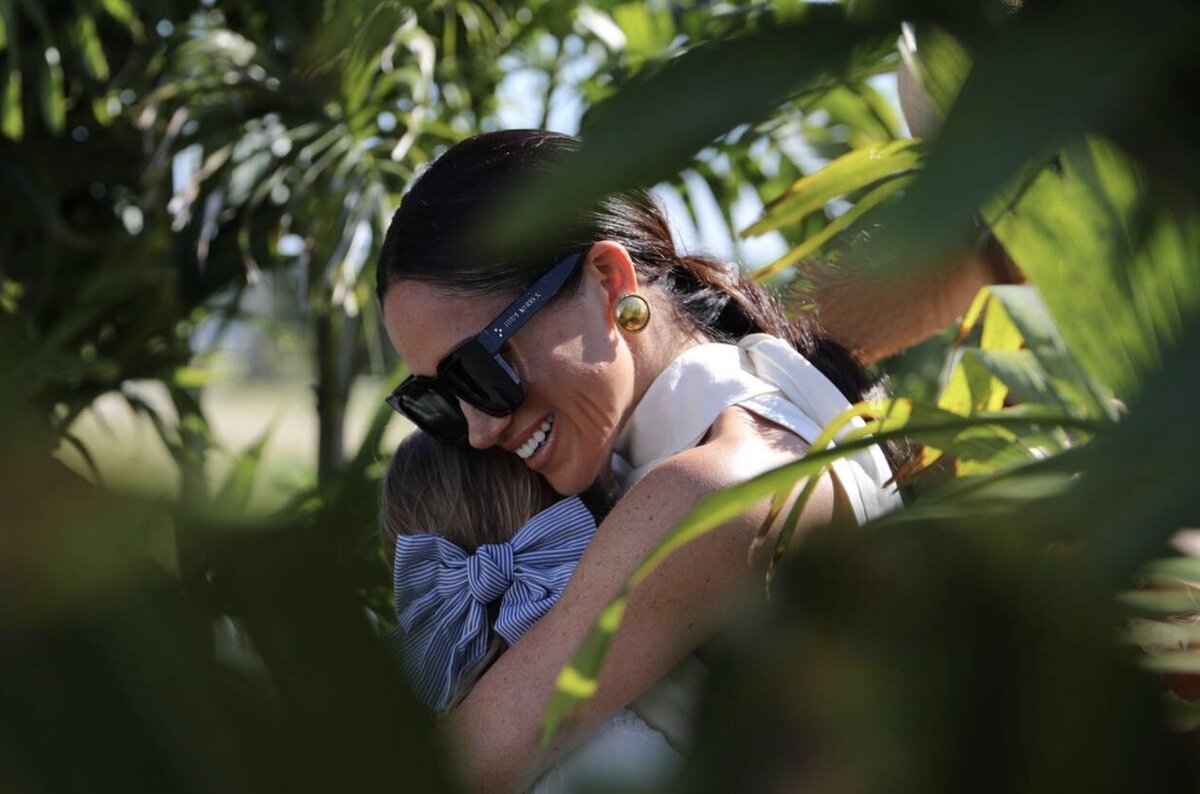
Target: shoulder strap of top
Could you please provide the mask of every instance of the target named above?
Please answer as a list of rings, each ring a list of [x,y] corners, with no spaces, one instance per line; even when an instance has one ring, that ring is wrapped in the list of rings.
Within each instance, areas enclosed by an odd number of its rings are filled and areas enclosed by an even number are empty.
[[[757,377],[777,388],[777,393],[745,401],[740,405],[792,430],[809,442],[815,441],[820,430],[850,408],[850,402],[825,375],[784,340],[764,334],[753,334],[740,341],[739,346],[748,360],[749,367]],[[854,510],[857,521],[861,524],[900,504],[899,495],[887,484],[893,475],[881,448],[873,446],[834,461],[831,467]],[[837,435],[835,439],[864,426],[863,420],[854,417]]]
[[[816,439],[823,427],[850,407],[847,399],[825,376],[786,341],[763,333],[744,338],[738,345],[711,343],[692,347],[665,368],[647,390],[626,425],[614,449],[632,469],[626,485],[630,485],[661,461],[699,443],[722,411],[737,404],[787,428],[810,443]],[[873,447],[833,464],[833,471],[848,496],[858,521],[863,522],[900,503],[894,493],[884,491],[892,472],[879,449]],[[862,420],[854,420],[843,432],[862,426]]]

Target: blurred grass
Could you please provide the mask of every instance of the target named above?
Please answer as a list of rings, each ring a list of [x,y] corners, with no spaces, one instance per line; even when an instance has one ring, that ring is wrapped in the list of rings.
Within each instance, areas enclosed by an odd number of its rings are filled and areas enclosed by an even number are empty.
[[[210,483],[220,483],[233,465],[237,454],[252,445],[266,430],[271,429],[248,506],[250,515],[265,515],[282,506],[299,491],[316,484],[317,424],[316,398],[311,382],[298,379],[232,380],[206,386],[201,399],[213,441],[213,451],[206,460],[205,470]],[[163,441],[148,417],[134,412],[118,392],[103,395],[73,423],[69,431],[87,447],[105,483],[117,489],[151,497],[169,497],[178,493],[180,474]],[[351,455],[361,444],[384,391],[384,378],[366,376],[355,379],[348,401],[345,452]],[[169,416],[175,414],[162,383],[146,381],[126,384],[126,389]],[[380,462],[386,461],[386,455],[413,426],[398,414],[389,424],[381,445]],[[58,458],[82,475],[92,478],[92,473],[79,450],[64,442],[56,452]]]

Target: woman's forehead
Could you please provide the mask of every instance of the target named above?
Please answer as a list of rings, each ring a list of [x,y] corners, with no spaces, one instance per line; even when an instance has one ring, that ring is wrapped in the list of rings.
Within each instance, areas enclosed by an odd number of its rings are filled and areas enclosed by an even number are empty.
[[[464,341],[478,334],[507,305],[509,296],[501,294],[468,294],[421,282],[404,281],[394,284],[385,296],[383,304],[385,326],[390,340],[399,354],[416,374],[433,375],[440,360]]]

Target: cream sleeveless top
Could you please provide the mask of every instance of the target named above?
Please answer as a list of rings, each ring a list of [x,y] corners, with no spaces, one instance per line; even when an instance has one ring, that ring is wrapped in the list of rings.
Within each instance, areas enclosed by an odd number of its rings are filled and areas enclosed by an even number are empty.
[[[690,348],[669,364],[652,383],[635,409],[613,448],[623,461],[617,465],[623,493],[660,462],[699,443],[722,411],[736,405],[784,427],[811,444],[825,426],[851,406],[846,397],[812,364],[783,339],[765,334],[752,334],[735,344],[707,343]],[[870,447],[832,463],[833,474],[848,498],[859,525],[900,505],[895,489],[887,485],[892,473],[880,448]],[[864,425],[861,419],[853,419],[839,435]]]
[[[708,343],[689,348],[662,371],[638,403],[615,445],[614,469],[618,479],[618,493],[623,493],[665,459],[698,445],[722,411],[736,405],[787,429],[811,444],[825,426],[851,406],[849,401],[828,378],[784,340],[765,334],[752,334],[735,344]],[[674,748],[687,752],[705,673],[705,666],[693,653],[629,707],[655,729],[663,733]],[[893,475],[883,453],[875,446],[833,462],[831,471],[847,497],[859,525],[880,516],[902,504],[896,490],[887,484]],[[861,419],[854,419],[839,435],[864,425]]]

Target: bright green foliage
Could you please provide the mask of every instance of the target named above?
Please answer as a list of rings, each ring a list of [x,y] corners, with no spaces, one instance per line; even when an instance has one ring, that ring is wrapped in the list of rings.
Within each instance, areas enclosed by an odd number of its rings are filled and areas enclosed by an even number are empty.
[[[1161,696],[1144,672],[1195,673],[1195,625],[1169,618],[1194,610],[1195,561],[1175,557],[1165,541],[1200,517],[1192,466],[1200,440],[1193,414],[1200,346],[1200,200],[1194,89],[1200,11],[1186,0],[1024,2],[689,3],[429,2],[284,3],[278,0],[0,0],[0,365],[0,505],[0,674],[8,685],[0,720],[0,773],[31,789],[198,790],[451,791],[436,759],[431,723],[407,694],[380,641],[390,615],[387,567],[375,538],[376,490],[390,410],[381,401],[358,448],[345,451],[345,403],[352,378],[367,371],[400,380],[379,329],[370,267],[391,210],[417,171],[453,142],[498,124],[498,93],[509,69],[536,72],[542,124],[566,93],[585,104],[583,156],[500,222],[499,245],[530,244],[557,216],[608,191],[670,183],[692,211],[712,197],[733,233],[735,201],[749,189],[767,209],[745,234],[781,233],[789,252],[759,275],[785,287],[819,256],[840,268],[888,266],[902,279],[991,228],[1032,284],[982,291],[921,394],[859,403],[812,441],[810,455],[704,500],[638,568],[561,673],[544,728],[550,738],[601,685],[604,660],[631,594],[672,553],[759,503],[773,506],[747,558],[765,558],[772,606],[752,614],[712,653],[713,687],[681,788],[694,791],[1166,791],[1196,780],[1167,737],[1167,725],[1200,726],[1200,708]],[[205,462],[223,450],[200,400],[215,375],[194,340],[206,321],[222,332],[242,316],[241,295],[269,275],[311,343],[321,451],[319,472],[272,515],[246,519],[272,428],[231,454],[230,472],[211,483]],[[795,536],[802,510],[835,459],[890,439],[919,445],[897,475],[908,506],[860,531]],[[100,398],[122,400],[159,434],[179,484],[173,498],[150,501],[113,492],[73,426]],[[878,80],[906,58],[945,122],[930,141],[908,142]],[[90,481],[50,457],[59,446],[78,452]],[[1183,646],[1134,657],[1128,644]],[[160,386],[166,405],[144,397],[145,381]],[[299,257],[280,250],[289,235],[302,242]]]
[[[20,140],[24,134],[24,128],[23,111],[21,106],[22,98],[22,87],[20,71],[11,70],[3,87],[3,102],[2,115],[0,115],[0,132],[13,140]]]
[[[765,266],[753,274],[755,278],[761,280],[769,279],[788,267],[792,266],[815,253],[838,234],[848,229],[871,210],[875,208],[907,186],[912,181],[904,177],[894,176],[882,181],[859,198],[853,207],[829,222],[818,232],[812,235],[802,243],[777,260]]]
[[[61,56],[56,48],[48,48],[44,54],[45,63],[42,79],[40,85],[42,110],[47,127],[56,135],[61,133],[65,125],[65,102]]]
[[[884,144],[867,146],[856,150],[832,162],[820,170],[796,181],[767,207],[762,220],[747,228],[742,234],[753,236],[803,221],[806,216],[822,209],[830,201],[884,180],[913,172],[920,164],[919,144],[911,140],[899,140]]]
[[[996,234],[1032,280],[1042,287],[1064,337],[1085,368],[1125,399],[1134,396],[1145,373],[1161,364],[1162,351],[1176,341],[1200,305],[1200,275],[1193,258],[1200,249],[1200,216],[1190,204],[1170,205],[1147,193],[1145,179],[1138,169],[1108,143],[1095,140],[1070,146],[1003,210],[995,215]]]

